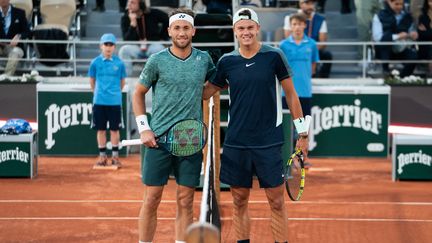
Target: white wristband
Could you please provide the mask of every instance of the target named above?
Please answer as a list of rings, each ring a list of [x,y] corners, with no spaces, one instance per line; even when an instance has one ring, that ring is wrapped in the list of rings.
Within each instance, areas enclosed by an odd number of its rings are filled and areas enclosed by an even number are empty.
[[[136,121],[139,133],[140,133],[147,130],[151,130],[148,120],[146,115],[140,115],[136,117]]]
[[[309,115],[305,117],[307,118],[300,117],[302,118],[298,118],[294,120],[293,120],[296,130],[298,134],[308,134],[311,117]]]

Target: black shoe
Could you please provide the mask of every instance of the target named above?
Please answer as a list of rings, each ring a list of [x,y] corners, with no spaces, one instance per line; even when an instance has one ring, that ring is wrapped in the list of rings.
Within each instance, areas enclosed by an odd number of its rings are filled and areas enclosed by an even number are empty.
[[[119,168],[123,167],[122,166],[121,162],[120,162],[118,157],[113,157],[112,160],[112,164],[113,166],[117,166]]]

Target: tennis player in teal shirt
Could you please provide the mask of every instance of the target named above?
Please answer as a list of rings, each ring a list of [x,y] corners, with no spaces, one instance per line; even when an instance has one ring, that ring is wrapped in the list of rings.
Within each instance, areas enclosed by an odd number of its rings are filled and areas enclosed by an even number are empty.
[[[157,145],[156,137],[162,134],[177,121],[190,118],[202,120],[202,96],[204,83],[215,75],[216,69],[209,54],[205,52],[192,47],[192,39],[195,33],[194,20],[194,13],[189,9],[176,9],[170,14],[168,32],[172,42],[171,46],[154,54],[148,59],[135,88],[133,99],[133,108],[141,141],[146,146],[142,170],[142,181],[146,186],[144,200],[140,211],[139,224],[139,243],[151,243],[156,232],[157,218],[157,209],[160,203],[164,187],[167,183],[171,170],[175,174],[177,186],[177,200],[175,230],[175,243],[185,243],[186,228],[193,222],[193,202],[195,187],[199,185],[202,160],[202,152],[189,156],[174,156],[164,149]],[[152,115],[150,123],[147,119],[145,97],[149,93],[150,87],[152,98]]]

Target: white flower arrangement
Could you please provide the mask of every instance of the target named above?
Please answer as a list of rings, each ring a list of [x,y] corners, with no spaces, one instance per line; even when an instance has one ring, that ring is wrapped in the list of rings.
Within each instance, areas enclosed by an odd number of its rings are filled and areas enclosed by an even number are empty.
[[[432,80],[427,80],[421,77],[413,75],[408,76],[401,78],[400,76],[400,72],[397,70],[392,70],[389,77],[385,78],[385,83],[391,85],[432,85]]]
[[[38,71],[37,70],[33,70],[29,73],[26,73],[24,74],[20,77],[12,77],[4,74],[0,75],[0,83],[35,83],[43,81],[43,77],[39,75]]]

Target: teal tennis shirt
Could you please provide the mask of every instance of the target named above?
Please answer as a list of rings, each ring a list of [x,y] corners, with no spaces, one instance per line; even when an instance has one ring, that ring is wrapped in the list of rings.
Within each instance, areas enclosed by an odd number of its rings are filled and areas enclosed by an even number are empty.
[[[152,117],[149,124],[156,136],[163,134],[171,125],[180,120],[189,118],[202,120],[202,95],[204,82],[211,79],[215,76],[216,69],[210,56],[207,52],[193,48],[191,53],[186,59],[181,59],[172,54],[168,48],[150,56],[139,78],[139,82],[147,88],[152,88]]]

